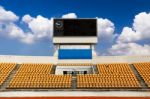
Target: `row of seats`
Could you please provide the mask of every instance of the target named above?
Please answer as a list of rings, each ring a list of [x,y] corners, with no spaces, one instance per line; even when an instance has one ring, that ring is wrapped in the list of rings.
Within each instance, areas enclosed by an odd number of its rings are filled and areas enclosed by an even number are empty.
[[[37,73],[42,73],[40,72],[45,73],[50,73],[52,68],[52,64],[22,64],[20,69],[19,67],[19,71],[18,69],[17,73],[21,72],[22,73],[26,72],[25,73],[27,72],[30,73],[28,72],[32,73],[30,72]]]
[[[0,63],[0,87],[2,85],[9,75],[14,68],[15,68],[16,64],[14,63]]]
[[[113,78],[108,78],[108,77],[106,78],[102,76],[102,77],[98,75],[96,76],[95,74],[95,77],[91,76],[93,77],[89,77],[85,75],[79,75],[81,76],[77,76],[77,88],[118,88],[116,89],[121,88],[139,88],[140,86],[135,79],[130,79],[129,77],[127,78],[122,78],[124,77],[120,78],[119,77]]]
[[[46,76],[48,75],[44,76],[43,74],[43,77],[33,76],[32,75],[30,76],[19,77],[13,78],[13,79],[10,83],[9,88],[70,88],[71,86],[71,75],[69,76],[68,74],[67,76],[65,75],[66,76],[60,75],[55,75],[51,76],[53,75]]]
[[[139,83],[131,69],[128,64],[123,63],[121,64],[101,64],[97,65],[98,70],[99,74],[94,74],[96,75],[91,74],[85,75],[77,75],[77,88],[139,88],[141,87]]]
[[[93,66],[93,64],[87,63],[59,63],[61,64],[57,64],[57,66]]]
[[[133,64],[136,69],[145,82],[150,89],[150,62],[146,62],[144,63],[135,63]]]
[[[13,78],[10,82],[9,86],[7,87],[10,88],[56,88],[54,89],[59,88],[71,88],[71,75],[58,75],[50,74],[52,68],[52,64],[22,64],[17,72]]]

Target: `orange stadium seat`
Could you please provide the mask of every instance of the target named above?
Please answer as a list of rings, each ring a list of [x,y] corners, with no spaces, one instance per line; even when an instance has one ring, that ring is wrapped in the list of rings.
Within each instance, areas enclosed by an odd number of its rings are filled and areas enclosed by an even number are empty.
[[[15,68],[16,64],[14,63],[0,63],[0,87],[2,85],[9,75],[14,68]]]
[[[139,88],[141,87],[138,81],[130,68],[128,64],[101,64],[97,65],[97,66],[99,73],[100,74],[93,74],[81,75],[77,75],[77,88]]]
[[[9,86],[7,87],[10,88],[70,88],[71,86],[71,75],[58,75],[50,74],[50,72],[52,68],[52,64],[22,64],[17,72],[13,78],[10,82]]]

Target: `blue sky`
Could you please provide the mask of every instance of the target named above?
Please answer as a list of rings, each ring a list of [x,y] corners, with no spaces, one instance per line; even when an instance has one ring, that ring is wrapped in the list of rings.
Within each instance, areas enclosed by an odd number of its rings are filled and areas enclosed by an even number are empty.
[[[12,13],[18,17],[18,18],[11,22],[25,32],[31,32],[31,34],[35,33],[36,34],[34,30],[34,26],[30,27],[29,28],[30,23],[28,23],[22,22],[22,18],[26,15],[30,15],[31,18],[38,19],[37,16],[39,15],[49,20],[53,17],[57,18],[61,18],[62,16],[67,14],[72,13],[79,17],[80,18],[93,18],[97,17],[102,19],[103,23],[108,23],[108,27],[105,26],[104,27],[113,29],[109,36],[105,34],[106,34],[104,29],[103,33],[99,33],[102,38],[104,33],[104,37],[104,38],[108,39],[112,39],[108,42],[105,42],[105,39],[101,38],[100,37],[99,42],[95,48],[96,48],[96,52],[100,55],[131,55],[138,54],[139,52],[134,53],[134,50],[132,53],[131,50],[139,49],[144,51],[140,52],[141,55],[142,54],[146,55],[150,53],[150,43],[146,35],[150,34],[150,33],[143,29],[139,28],[142,24],[146,24],[147,25],[147,29],[150,30],[150,25],[145,23],[148,21],[150,14],[149,16],[150,8],[150,1],[148,0],[1,0],[0,5],[6,12],[9,11],[14,12]],[[40,38],[41,39],[37,38],[35,42],[31,44],[24,43],[19,40],[16,36],[14,37],[10,37],[9,32],[8,35],[3,35],[3,33],[0,33],[0,55],[42,55],[40,56],[47,55],[45,56],[53,55],[54,49],[52,42],[50,37],[46,37],[44,36]],[[130,28],[134,36],[135,37],[131,36],[125,34],[126,31],[130,30]],[[142,19],[144,19],[143,23],[139,25],[139,21],[142,15]],[[120,51],[125,49],[121,46],[123,45],[129,48],[122,52]],[[124,38],[128,37],[134,40],[128,40]],[[7,23],[3,21],[2,25],[3,24],[7,25],[9,23]],[[109,21],[113,24],[114,25],[110,25]],[[138,34],[139,32],[144,34]],[[135,16],[140,16],[136,18],[135,17]],[[144,14],[139,14],[141,13],[146,13]],[[134,23],[136,24],[134,28]],[[135,46],[134,48],[130,46]],[[117,42],[121,42],[121,44],[119,43]],[[115,46],[115,48],[112,47]],[[2,20],[1,18],[0,21]],[[107,20],[104,19],[109,19]],[[129,27],[127,28],[124,27]]]

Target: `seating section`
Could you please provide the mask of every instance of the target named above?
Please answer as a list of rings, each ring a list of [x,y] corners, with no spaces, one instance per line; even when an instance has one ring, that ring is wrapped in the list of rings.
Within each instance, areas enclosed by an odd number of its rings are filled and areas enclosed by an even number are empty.
[[[57,66],[93,66],[93,64],[87,63],[61,63],[57,64]]]
[[[97,66],[99,73],[100,74],[95,74],[79,75],[77,77],[77,88],[139,88],[141,87],[136,78],[134,74],[130,68],[128,64],[121,63],[123,64],[101,64],[97,65]]]
[[[59,88],[70,88],[71,86],[71,75],[58,75],[50,74],[52,68],[52,64],[22,64],[17,72],[13,78],[10,82],[9,86],[7,87],[10,88],[56,88],[54,89]]]
[[[135,75],[129,65],[125,63],[116,63],[112,64],[98,64],[97,66],[98,74],[78,74],[77,77],[77,88],[80,89],[119,89],[117,88],[124,89],[137,89],[142,88]],[[72,80],[72,75],[59,75],[51,74],[52,69],[53,65],[51,64],[42,64],[24,63],[26,64],[21,64],[19,68],[9,83],[10,84],[6,87],[8,88],[19,89],[25,89],[29,88],[34,89],[38,88],[39,89],[47,88],[54,89],[66,89],[71,88]],[[146,62],[144,63],[135,63],[133,64],[136,69],[147,85],[150,89],[150,62]],[[17,65],[14,63],[0,63],[0,86],[1,86],[10,74],[15,67]],[[84,64],[78,63],[66,63],[56,64],[59,66],[93,66],[93,64],[85,63]]]
[[[135,63],[133,64],[140,75],[144,80],[148,87],[150,88],[150,62],[145,62],[147,63]]]
[[[14,63],[0,63],[0,87],[2,85],[9,75],[14,68],[15,68],[16,64]]]

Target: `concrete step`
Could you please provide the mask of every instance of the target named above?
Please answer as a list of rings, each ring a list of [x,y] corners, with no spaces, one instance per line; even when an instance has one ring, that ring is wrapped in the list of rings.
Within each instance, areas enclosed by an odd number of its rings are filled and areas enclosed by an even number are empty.
[[[51,72],[49,73],[54,74],[55,74],[56,66],[57,65],[53,65],[52,68]]]
[[[93,67],[95,74],[96,74],[100,73],[98,71],[98,69],[96,65],[94,66]]]
[[[72,82],[71,86],[72,84],[72,87],[70,88],[75,89],[77,88],[77,80],[76,76],[73,76],[72,79],[71,83]]]
[[[18,63],[16,66],[11,72],[7,78],[4,82],[1,87],[1,90],[4,90],[8,87],[9,83],[16,73],[20,66]]]
[[[130,67],[134,73],[138,81],[142,87],[142,89],[148,89],[148,87],[144,80],[140,75],[136,69],[133,64],[130,64]]]

